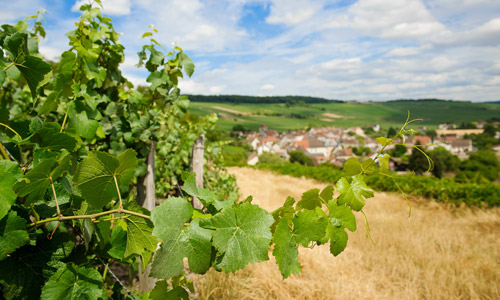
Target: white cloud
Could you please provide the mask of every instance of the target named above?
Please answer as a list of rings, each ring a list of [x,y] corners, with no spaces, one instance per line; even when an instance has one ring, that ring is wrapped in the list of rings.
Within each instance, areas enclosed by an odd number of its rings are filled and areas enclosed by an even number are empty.
[[[275,86],[272,84],[265,84],[261,86],[260,87],[259,89],[263,91],[270,91],[275,89]]]
[[[103,8],[103,13],[114,16],[127,15],[131,13],[131,0],[103,0],[101,1]],[[88,4],[90,0],[77,0],[72,7],[72,11],[78,11],[82,4]]]
[[[404,56],[410,56],[418,54],[422,51],[421,50],[419,47],[400,47],[390,51],[387,55],[387,56],[392,57],[397,56],[395,57]]]
[[[225,85],[220,85],[218,86],[213,86],[209,88],[210,94],[220,94],[225,89]]]
[[[37,11],[46,7],[44,1],[40,0],[27,0],[25,1],[2,1],[1,6],[2,4],[2,8],[0,11],[0,24],[8,23],[12,23],[15,21],[21,20],[28,16],[34,15]]]
[[[347,14],[339,16],[331,20],[327,26],[331,28],[351,28],[359,30],[367,34],[383,38],[394,39],[417,38],[439,33],[446,28],[432,16],[422,2],[418,0],[402,0],[398,1],[386,0],[360,0],[349,8]]]
[[[301,0],[272,0],[271,9],[270,15],[266,18],[266,22],[274,24],[297,25],[309,19],[317,12],[322,8],[323,4],[321,1]]]

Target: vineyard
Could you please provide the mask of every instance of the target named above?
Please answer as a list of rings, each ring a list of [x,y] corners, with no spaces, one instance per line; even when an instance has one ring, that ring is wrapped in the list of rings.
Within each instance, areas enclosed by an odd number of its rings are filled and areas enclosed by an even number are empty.
[[[235,181],[220,165],[220,144],[207,145],[204,189],[196,185],[195,174],[190,173],[191,148],[198,137],[214,126],[215,116],[210,115],[196,123],[184,117],[190,101],[179,92],[179,79],[193,74],[195,65],[179,46],[168,52],[155,38],[156,28],[141,36],[147,42],[139,53],[139,64],[149,72],[147,87],[135,87],[122,74],[119,67],[124,60],[124,50],[110,18],[102,15],[98,6],[82,5],[82,14],[74,29],[67,33],[69,49],[61,54],[58,63],[46,62],[38,52],[38,41],[45,36],[40,14],[13,25],[3,24],[0,33],[0,150],[2,158],[0,165],[0,285],[3,299],[184,299],[196,291],[187,274],[204,274],[210,269],[220,272],[236,272],[249,264],[269,260],[270,248],[283,279],[302,271],[298,249],[320,246],[336,257],[347,247],[348,233],[357,230],[356,211],[364,216],[365,199],[373,196],[373,192],[365,183],[365,173],[387,172],[387,155],[379,154],[382,163],[353,161],[345,170],[347,174],[321,190],[317,188],[304,192],[298,201],[289,196],[272,213],[252,203],[252,196],[238,202]],[[116,268],[125,268],[134,279],[137,274],[144,282],[154,278],[153,290],[143,290],[115,279]],[[147,197],[157,198],[158,205],[151,211],[141,206]],[[154,176],[154,190],[145,189],[146,180]],[[203,206],[193,209],[191,196],[200,200]],[[393,142],[387,139],[380,142],[385,146]],[[406,133],[405,124],[399,134]],[[187,257],[188,268],[183,264]]]
[[[365,180],[370,187],[377,191],[382,191],[402,193],[414,197],[422,197],[439,202],[443,202],[455,206],[459,206],[463,204],[470,206],[485,207],[495,207],[500,206],[500,185],[490,182],[473,183],[475,182],[460,183],[450,178],[444,178],[438,179],[420,175],[409,174],[405,175],[397,175],[394,172],[387,174],[389,177],[376,174],[367,175]],[[321,182],[335,182],[345,175],[343,171],[329,165],[313,167],[295,163],[293,164],[261,164],[256,167],[260,169],[271,170],[279,174],[283,174],[298,177],[312,178]]]

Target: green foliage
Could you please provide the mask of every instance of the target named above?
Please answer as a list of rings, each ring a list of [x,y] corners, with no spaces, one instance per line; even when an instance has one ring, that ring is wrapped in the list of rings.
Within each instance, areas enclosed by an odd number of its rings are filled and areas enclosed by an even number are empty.
[[[409,163],[408,168],[413,171],[417,174],[422,174],[428,170],[426,152],[423,150],[419,141],[417,141],[417,143],[416,147],[412,149],[412,152],[409,158]]]
[[[226,166],[244,166],[247,164],[247,160],[248,156],[246,149],[245,149],[241,147],[229,145],[225,145],[222,149],[222,154],[224,158],[224,162]]]
[[[287,160],[286,160],[279,155],[280,154],[269,152],[263,152],[259,157],[259,164],[283,164],[287,163]]]
[[[289,153],[290,157],[289,161],[292,163],[298,163],[302,165],[311,166],[315,165],[314,164],[313,160],[304,153],[305,152],[300,151],[296,150],[298,151],[290,151]]]
[[[62,267],[50,277],[48,281],[42,290],[41,299],[45,300],[54,299],[64,300],[69,299],[73,300],[80,299],[85,299],[98,300],[106,297],[106,292],[102,289],[103,287],[101,274],[97,270],[90,268],[80,267],[70,263]]]
[[[457,175],[459,180],[473,180],[480,183],[483,178],[489,181],[493,181],[497,179],[500,171],[500,163],[494,152],[490,150],[480,150],[480,151],[471,153],[468,159],[462,162],[459,167],[460,171]]]

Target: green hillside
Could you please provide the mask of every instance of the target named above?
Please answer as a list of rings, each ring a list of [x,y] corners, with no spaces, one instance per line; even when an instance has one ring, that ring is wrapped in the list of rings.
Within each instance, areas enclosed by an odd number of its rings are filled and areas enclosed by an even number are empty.
[[[235,124],[240,124],[251,130],[257,130],[261,124],[266,124],[269,128],[281,131],[314,127],[327,126],[342,127],[363,126],[373,124],[379,124],[384,128],[400,126],[406,118],[408,110],[413,118],[422,118],[424,122],[419,122],[418,126],[426,126],[430,128],[436,128],[438,124],[450,121],[459,124],[463,122],[484,121],[493,118],[500,118],[500,105],[492,104],[437,100],[398,100],[385,102],[347,102],[313,103],[298,102],[294,103],[240,103],[194,102],[190,104],[189,112],[200,116],[210,113],[217,113],[219,117],[219,127],[223,130],[230,130]]]

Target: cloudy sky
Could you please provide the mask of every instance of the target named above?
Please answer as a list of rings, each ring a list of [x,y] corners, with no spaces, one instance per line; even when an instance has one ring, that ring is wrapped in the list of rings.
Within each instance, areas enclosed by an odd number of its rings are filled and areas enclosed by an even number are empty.
[[[197,67],[193,78],[184,80],[180,83],[183,93],[208,94],[284,95],[304,95],[346,100],[386,100],[402,98],[435,98],[479,101],[500,100],[500,0],[240,0],[102,0],[105,14],[113,17],[115,29],[122,34],[121,40],[126,48],[126,59],[122,66],[125,75],[135,83],[145,83],[146,72],[133,67],[137,62],[137,52],[144,41],[140,37],[152,23],[159,31],[156,39],[169,48],[176,42],[191,56]],[[43,8],[49,12],[45,14],[47,34],[40,51],[47,57],[53,59],[68,47],[64,33],[72,29],[79,16],[78,6],[85,1],[55,0],[1,0],[0,24],[14,22]]]

